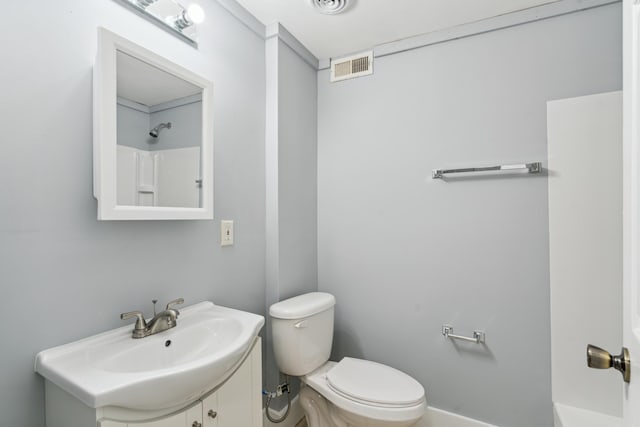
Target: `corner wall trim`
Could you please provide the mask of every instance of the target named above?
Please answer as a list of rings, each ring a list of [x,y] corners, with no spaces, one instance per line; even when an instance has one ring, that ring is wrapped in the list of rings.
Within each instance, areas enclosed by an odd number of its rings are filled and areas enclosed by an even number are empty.
[[[266,40],[274,37],[278,37],[299,56],[314,69],[317,70],[319,65],[319,60],[294,36],[283,26],[279,23],[276,23],[266,26]]]
[[[392,42],[379,45],[374,47],[374,57],[378,58],[408,51],[440,43],[490,32],[550,18],[620,2],[622,0],[560,0],[554,2],[477,21]],[[321,59],[319,63],[319,70],[329,69],[330,65],[330,59]]]
[[[226,9],[229,13],[253,32],[264,40],[267,40],[273,37],[278,37],[289,47],[315,70],[318,70],[319,62],[317,58],[298,40],[283,26],[277,22],[266,26],[235,0],[216,0],[222,7]]]

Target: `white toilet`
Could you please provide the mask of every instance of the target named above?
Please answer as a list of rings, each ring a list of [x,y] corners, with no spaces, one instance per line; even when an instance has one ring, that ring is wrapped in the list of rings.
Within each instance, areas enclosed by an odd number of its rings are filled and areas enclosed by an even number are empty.
[[[298,376],[304,384],[300,392],[300,399],[309,427],[406,427],[414,425],[424,414],[426,407],[424,388],[413,378],[395,369],[379,363],[353,358],[343,358],[339,363],[329,361],[333,338],[335,297],[329,293],[314,292],[287,299],[271,306],[273,345],[276,361],[281,372],[291,376]]]

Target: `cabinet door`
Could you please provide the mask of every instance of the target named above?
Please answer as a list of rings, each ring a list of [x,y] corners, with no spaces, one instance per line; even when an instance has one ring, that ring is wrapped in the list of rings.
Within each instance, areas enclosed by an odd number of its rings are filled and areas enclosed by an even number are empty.
[[[136,422],[124,423],[106,420],[98,422],[99,427],[202,427],[202,403],[201,402],[184,411],[155,421]]]
[[[209,402],[213,410],[217,412],[217,424],[205,424],[206,427],[262,427],[261,374],[261,349],[259,341],[249,356],[231,378],[229,378],[219,390],[210,397],[215,397],[215,401]],[[205,401],[204,415],[206,419],[209,409]],[[215,403],[218,409],[213,408]]]
[[[217,392],[218,405],[219,409],[218,414],[219,422],[218,427],[230,427],[253,426],[251,406],[252,400],[251,392],[252,376],[251,367],[247,360],[225,384]]]
[[[212,394],[203,400],[203,415],[202,413],[204,427],[219,427],[218,421],[219,419],[218,414],[219,410],[218,401],[218,392]]]

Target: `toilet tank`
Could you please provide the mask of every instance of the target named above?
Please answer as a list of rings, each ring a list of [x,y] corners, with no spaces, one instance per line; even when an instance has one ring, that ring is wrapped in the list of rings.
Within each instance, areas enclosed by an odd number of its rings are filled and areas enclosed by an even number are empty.
[[[329,360],[333,338],[335,297],[331,294],[319,292],[305,294],[285,300],[272,305],[269,311],[271,322],[273,346],[276,362],[281,372],[291,376],[303,376],[315,370]]]

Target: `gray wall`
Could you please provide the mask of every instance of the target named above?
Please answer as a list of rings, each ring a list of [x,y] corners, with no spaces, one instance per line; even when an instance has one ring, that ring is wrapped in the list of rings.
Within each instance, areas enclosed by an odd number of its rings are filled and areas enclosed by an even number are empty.
[[[429,405],[502,426],[534,427],[551,426],[548,217],[546,176],[431,180],[432,168],[546,160],[546,100],[621,89],[621,6],[616,4],[435,45],[375,60],[375,75],[330,85],[328,70],[318,73],[318,249],[319,289],[337,296],[334,358],[350,355],[387,363],[412,375],[425,386]],[[486,346],[444,340],[440,326],[451,323],[457,333],[468,335],[475,329],[486,330]]]
[[[204,300],[263,314],[265,297],[265,232],[264,143],[265,109],[264,42],[214,1],[200,1],[208,18],[199,27],[202,42],[197,50],[130,12],[115,1],[62,0],[57,2],[15,3],[10,9],[0,37],[3,55],[0,73],[2,100],[0,104],[5,152],[0,157],[0,264],[3,304],[0,326],[0,426],[43,427],[43,381],[33,371],[34,356],[40,350],[123,325],[119,313],[137,308],[151,312],[151,298],[165,301],[183,296],[188,304]],[[95,56],[97,28],[100,24],[149,46],[163,47],[160,53],[193,65],[195,70],[214,82],[215,176],[215,221],[163,221],[97,222],[95,200],[92,195],[92,68]],[[219,219],[235,219],[235,246],[219,248]]]
[[[279,151],[279,174],[280,264],[280,298],[285,299],[302,293],[317,291],[317,72],[283,42],[279,40]]]
[[[317,86],[317,72],[278,37],[267,39],[266,71],[267,75],[266,195],[267,201],[267,251],[266,306],[296,295],[317,290]],[[270,340],[270,319],[267,323],[267,349],[265,356],[266,385],[272,390],[279,380]],[[282,406],[283,398],[274,403],[274,407]]]

